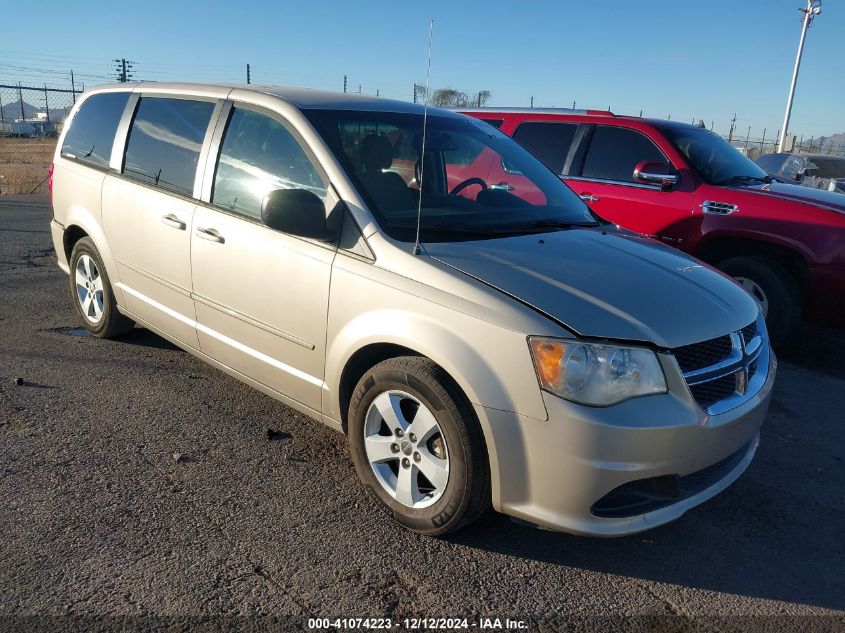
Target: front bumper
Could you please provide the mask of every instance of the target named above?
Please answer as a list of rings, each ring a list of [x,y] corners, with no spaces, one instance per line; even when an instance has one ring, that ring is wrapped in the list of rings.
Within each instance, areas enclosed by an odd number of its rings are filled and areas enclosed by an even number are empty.
[[[594,536],[619,536],[639,532],[671,521],[725,489],[743,473],[753,459],[759,440],[759,431],[768,409],[777,363],[771,353],[766,380],[758,392],[737,407],[718,415],[708,415],[690,396],[683,383],[670,386],[670,393],[633,399],[608,408],[586,407],[543,393],[549,417],[544,423],[512,413],[476,406],[477,413],[487,429],[493,479],[493,503],[496,510],[544,528]],[[624,484],[653,478],[696,482],[697,487],[687,487],[685,494],[650,511],[629,516],[596,516],[595,504]]]

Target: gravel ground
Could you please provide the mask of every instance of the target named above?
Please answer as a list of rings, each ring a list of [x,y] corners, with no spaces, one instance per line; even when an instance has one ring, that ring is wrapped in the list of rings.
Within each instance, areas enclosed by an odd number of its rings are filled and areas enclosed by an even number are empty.
[[[845,333],[808,329],[800,346],[782,362],[773,402],[756,459],[744,476],[727,491],[672,524],[635,536],[607,541],[546,532],[518,525],[493,512],[460,533],[440,540],[413,535],[387,521],[370,502],[356,479],[344,437],[236,381],[141,328],[119,342],[79,336],[64,274],[56,267],[49,236],[49,207],[42,196],[0,199],[0,629],[202,630],[307,627],[307,617],[391,617],[394,624],[406,617],[468,617],[470,627],[484,617],[521,619],[533,629],[611,630],[632,615],[646,628],[745,630],[845,630],[845,520],[843,516],[845,376]]]

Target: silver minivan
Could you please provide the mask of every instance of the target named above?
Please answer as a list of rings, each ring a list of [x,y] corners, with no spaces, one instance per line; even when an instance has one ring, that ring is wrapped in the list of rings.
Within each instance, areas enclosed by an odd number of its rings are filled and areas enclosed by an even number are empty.
[[[467,524],[489,508],[548,529],[603,536],[630,534],[670,521],[727,487],[746,470],[755,453],[777,366],[757,303],[730,279],[682,253],[608,223],[597,216],[546,167],[495,127],[457,114],[402,102],[300,89],[248,86],[142,83],[107,86],[89,91],[76,105],[58,143],[52,178],[54,245],[79,317],[94,336],[116,338],[139,324],[272,397],[346,434],[357,473],[377,505],[405,527],[427,534],[443,534]],[[489,180],[502,166],[514,178],[508,183]]]

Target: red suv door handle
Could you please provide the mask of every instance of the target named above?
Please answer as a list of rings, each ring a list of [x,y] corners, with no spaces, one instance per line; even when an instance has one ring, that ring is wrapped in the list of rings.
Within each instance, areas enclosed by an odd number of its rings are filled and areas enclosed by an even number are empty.
[[[583,201],[588,202],[596,202],[600,200],[600,198],[591,194],[591,193],[586,192],[581,194],[579,196]]]

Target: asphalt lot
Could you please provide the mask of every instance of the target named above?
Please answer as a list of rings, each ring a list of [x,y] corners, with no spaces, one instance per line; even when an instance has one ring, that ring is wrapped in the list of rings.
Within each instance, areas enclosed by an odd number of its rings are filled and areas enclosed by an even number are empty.
[[[660,617],[659,622],[705,623],[721,630],[767,628],[845,629],[845,333],[807,329],[796,351],[782,360],[775,396],[756,458],[744,477],[721,495],[669,525],[637,536],[601,541],[518,526],[495,512],[451,538],[436,540],[405,532],[378,513],[358,484],[344,437],[239,383],[141,328],[120,342],[77,335],[65,276],[55,264],[48,227],[50,212],[44,198],[0,198],[0,629],[66,628],[70,622],[116,628],[142,622],[181,627],[227,623],[242,630],[258,622],[281,626],[317,616],[376,617],[512,617],[551,627],[554,621],[595,631],[618,616]]]

